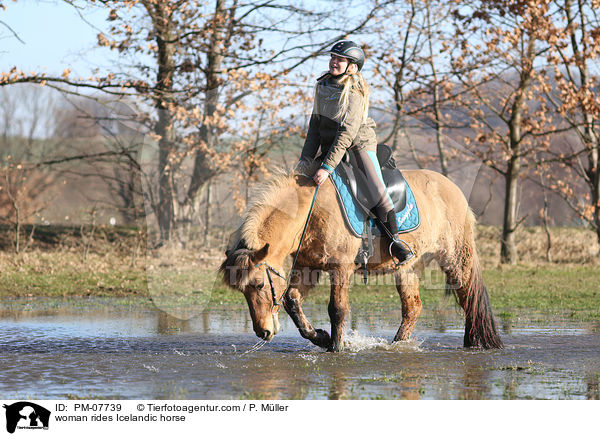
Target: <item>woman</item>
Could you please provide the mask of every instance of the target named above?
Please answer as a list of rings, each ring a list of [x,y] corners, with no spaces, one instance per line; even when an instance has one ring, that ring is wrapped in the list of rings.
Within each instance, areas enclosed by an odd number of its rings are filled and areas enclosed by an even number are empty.
[[[377,141],[374,122],[368,115],[370,89],[360,71],[364,63],[365,57],[362,49],[354,41],[342,40],[335,43],[330,51],[329,71],[317,79],[314,106],[300,160],[309,161],[315,159],[320,149],[319,160],[322,159],[322,164],[313,177],[316,184],[321,185],[334,170],[347,151],[353,153],[359,170],[364,174],[367,184],[371,209],[393,237],[389,247],[390,254],[400,265],[415,256],[411,249],[398,239],[398,229],[393,203],[385,188],[376,154]]]

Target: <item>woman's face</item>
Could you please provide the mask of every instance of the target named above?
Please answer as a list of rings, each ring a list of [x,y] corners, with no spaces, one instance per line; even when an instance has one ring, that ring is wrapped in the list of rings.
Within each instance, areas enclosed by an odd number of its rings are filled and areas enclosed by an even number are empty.
[[[332,53],[329,63],[329,71],[331,75],[336,76],[340,75],[346,72],[349,63],[347,59],[343,57],[338,56]]]

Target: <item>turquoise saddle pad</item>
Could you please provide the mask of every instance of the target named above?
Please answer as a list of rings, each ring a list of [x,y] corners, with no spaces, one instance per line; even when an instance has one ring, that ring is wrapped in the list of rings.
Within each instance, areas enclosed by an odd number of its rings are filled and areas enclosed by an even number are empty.
[[[356,237],[361,237],[365,228],[365,220],[369,219],[373,234],[380,234],[373,219],[368,217],[354,198],[350,190],[336,170],[331,175],[332,181],[336,189],[338,200],[348,227]],[[406,204],[403,210],[398,212],[396,216],[398,223],[398,228],[400,233],[406,233],[416,229],[420,224],[420,214],[412,191],[407,181],[406,186]]]

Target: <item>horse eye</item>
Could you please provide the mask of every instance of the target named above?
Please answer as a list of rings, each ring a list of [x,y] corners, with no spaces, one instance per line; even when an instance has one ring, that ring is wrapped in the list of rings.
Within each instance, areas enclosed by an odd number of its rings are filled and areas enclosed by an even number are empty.
[[[262,283],[258,283],[256,286],[256,287],[258,290],[262,290],[263,289],[265,284],[263,283],[265,282],[260,282]]]

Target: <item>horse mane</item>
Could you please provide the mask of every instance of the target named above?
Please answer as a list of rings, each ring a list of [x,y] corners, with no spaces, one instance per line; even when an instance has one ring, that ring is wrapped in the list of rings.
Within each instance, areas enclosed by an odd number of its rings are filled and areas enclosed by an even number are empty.
[[[244,215],[242,225],[233,234],[226,252],[226,257],[219,269],[223,276],[223,280],[225,284],[235,289],[242,290],[246,285],[249,277],[247,272],[253,264],[256,256],[263,256],[259,253],[265,248],[260,240],[258,234],[263,225],[264,221],[273,210],[273,206],[279,201],[281,192],[295,184],[295,172],[278,169],[270,178],[253,189],[251,193],[251,201]]]
[[[264,182],[255,187],[251,193],[251,201],[244,215],[243,223],[239,230],[239,236],[238,241],[243,240],[247,248],[256,250],[262,248],[261,242],[258,233],[268,213],[272,211],[273,207],[281,197],[281,192],[296,183],[294,177],[296,174],[293,170],[289,171],[278,168],[272,176]]]

